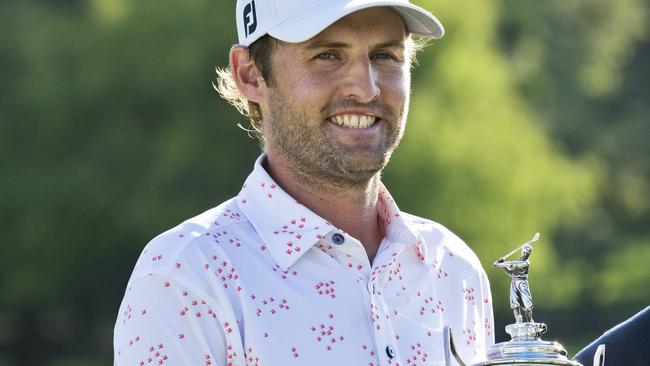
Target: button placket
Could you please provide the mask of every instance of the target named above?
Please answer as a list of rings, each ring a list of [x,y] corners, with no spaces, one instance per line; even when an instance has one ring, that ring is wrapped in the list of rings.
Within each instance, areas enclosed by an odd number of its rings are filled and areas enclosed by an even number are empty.
[[[399,257],[399,251],[396,257],[391,254],[391,257],[384,256],[382,261],[376,262],[373,270],[374,274],[369,281],[372,290],[371,295],[372,299],[380,318],[382,330],[382,337],[377,339],[379,349],[384,349],[385,356],[381,358],[384,362],[392,362],[389,364],[394,364],[399,361],[398,352],[398,337],[394,329],[390,315],[390,310],[385,300],[385,296],[391,296],[391,293],[385,291],[388,283],[388,277],[391,270],[396,264],[395,258]]]
[[[358,281],[359,287],[367,304],[366,309],[366,313],[373,336],[374,343],[373,347],[376,351],[377,365],[387,365],[385,358],[382,354],[381,351],[389,341],[384,334],[384,325],[380,316],[378,320],[374,318],[375,311],[374,310],[377,306],[375,298],[377,297],[373,293],[373,286],[372,281],[368,280],[364,283],[363,281]],[[377,329],[378,322],[382,322],[379,325],[379,329]]]
[[[387,345],[391,345],[392,340],[390,327],[387,327],[388,323],[381,309],[381,306],[378,302],[378,298],[376,294],[373,294],[374,290],[374,285],[369,282],[369,288],[370,290],[369,295],[371,299],[371,315],[374,321],[372,322],[375,339],[375,346],[378,351],[382,350],[386,350]],[[385,351],[384,354],[378,354],[379,364],[382,365],[388,365]],[[391,361],[392,357],[390,357]]]
[[[385,308],[379,294],[380,292],[375,279],[374,281],[369,274],[366,278],[366,282],[358,281],[359,285],[364,297],[367,301],[368,306],[367,311],[367,315],[370,322],[372,331],[374,336],[374,349],[378,351],[376,352],[378,366],[387,366],[395,364],[394,360],[387,358],[386,351],[386,346],[391,346],[396,356],[393,344],[395,340],[390,322],[386,317]]]
[[[368,281],[367,286],[368,291],[371,296],[374,296],[375,294],[375,289],[374,285],[372,281]]]
[[[380,365],[394,365],[399,360],[397,342],[398,338],[394,330],[390,317],[389,310],[384,299],[385,292],[382,286],[384,274],[377,273],[369,278],[367,285],[367,293],[371,300],[371,315],[374,321],[373,323],[375,335],[376,347],[377,350],[383,350],[383,354],[379,353],[379,359]],[[376,267],[373,271],[379,271]]]
[[[372,325],[372,330],[374,334],[375,348],[377,351],[379,365],[386,366],[394,364],[397,358],[396,341],[392,325],[388,316],[387,309],[385,303],[381,297],[383,295],[380,288],[381,276],[374,277],[371,273],[372,269],[366,251],[362,244],[353,237],[336,232],[327,238],[334,250],[334,254],[339,262],[344,266],[347,272],[353,275],[369,305],[369,310],[368,315]],[[388,346],[392,350],[393,358],[388,357],[386,350]],[[360,269],[356,269],[355,262],[364,266]],[[343,239],[341,244],[336,244],[336,242],[341,242],[341,238],[335,237],[338,233]],[[350,267],[350,263],[354,264]]]

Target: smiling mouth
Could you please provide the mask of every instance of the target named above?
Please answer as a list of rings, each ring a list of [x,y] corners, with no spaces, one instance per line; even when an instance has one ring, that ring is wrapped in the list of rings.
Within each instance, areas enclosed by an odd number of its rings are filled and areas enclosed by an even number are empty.
[[[361,129],[370,127],[380,120],[378,117],[369,115],[349,114],[339,114],[341,115],[336,115],[329,118],[327,120],[339,126],[349,128]]]

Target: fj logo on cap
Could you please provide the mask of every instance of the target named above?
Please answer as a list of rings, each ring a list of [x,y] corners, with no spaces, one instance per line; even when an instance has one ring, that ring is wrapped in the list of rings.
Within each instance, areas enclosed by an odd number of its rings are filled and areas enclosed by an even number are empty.
[[[255,1],[253,0],[244,7],[243,14],[243,21],[246,37],[247,37],[255,31],[257,26],[257,19],[255,7]]]

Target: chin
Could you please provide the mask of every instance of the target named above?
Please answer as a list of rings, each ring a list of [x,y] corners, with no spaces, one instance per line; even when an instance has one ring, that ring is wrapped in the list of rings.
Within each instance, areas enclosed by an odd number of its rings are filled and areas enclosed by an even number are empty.
[[[349,161],[341,167],[341,170],[347,173],[351,177],[355,177],[358,181],[368,180],[380,172],[387,164],[389,160],[385,157],[374,157],[362,159],[362,158]]]

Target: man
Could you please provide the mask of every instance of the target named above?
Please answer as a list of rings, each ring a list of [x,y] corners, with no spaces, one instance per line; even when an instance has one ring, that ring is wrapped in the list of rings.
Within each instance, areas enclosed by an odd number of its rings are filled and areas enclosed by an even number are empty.
[[[519,260],[511,261],[506,262],[503,256],[493,263],[493,267],[497,267],[501,268],[511,277],[510,300],[510,306],[513,311],[517,323],[533,322],[532,313],[533,304],[528,281],[528,275],[530,264],[528,259],[532,251],[532,246],[528,244],[523,244],[521,251],[521,255]]]
[[[409,99],[412,32],[430,38],[441,38],[444,29],[430,13],[403,0],[240,0],[237,4],[238,44],[231,49],[229,73],[221,73],[220,92],[250,116],[264,141],[264,150],[238,196],[158,236],[145,247],[128,285],[115,328],[115,365],[169,364],[176,365],[434,365],[444,362],[442,327],[451,324],[465,361],[480,361],[493,341],[493,321],[488,280],[476,256],[460,239],[436,223],[401,212],[382,183],[379,176],[403,134]]]

